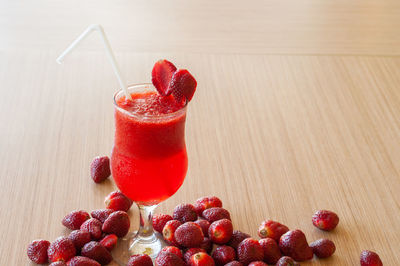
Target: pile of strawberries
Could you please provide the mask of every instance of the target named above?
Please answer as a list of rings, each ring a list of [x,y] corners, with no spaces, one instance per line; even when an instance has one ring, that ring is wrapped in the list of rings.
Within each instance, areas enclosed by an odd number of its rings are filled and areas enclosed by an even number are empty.
[[[158,266],[239,266],[243,265],[256,266],[263,266],[270,264],[279,266],[300,265],[296,262],[311,260],[315,254],[318,258],[326,258],[332,256],[336,249],[335,245],[330,239],[319,239],[309,245],[303,232],[299,230],[291,230],[286,226],[276,221],[268,220],[262,222],[258,230],[259,240],[254,239],[249,235],[233,228],[229,211],[222,207],[222,201],[214,196],[199,198],[194,204],[181,204],[175,207],[172,216],[165,214],[158,214],[153,216],[153,228],[160,233],[169,246],[163,248],[156,258],[154,264]],[[46,240],[35,240],[28,245],[27,255],[34,263],[43,264],[50,262],[50,266],[94,266],[107,265],[113,260],[111,251],[117,243],[118,238],[123,237],[128,233],[130,226],[130,221],[127,213],[133,202],[119,191],[114,191],[105,198],[106,209],[95,210],[90,214],[83,210],[73,211],[64,217],[62,224],[69,229],[73,230],[68,237],[61,236],[51,243]],[[339,218],[335,213],[326,210],[316,211],[312,218],[313,225],[322,230],[331,231],[339,224]],[[110,177],[109,157],[95,157],[91,165],[91,176],[94,182],[99,183]],[[383,265],[377,253],[366,250],[361,253],[360,260],[361,266],[379,266]],[[147,255],[132,255],[127,266],[154,266],[151,258]]]
[[[171,245],[162,250],[155,260],[155,266],[183,265],[194,266],[212,266],[216,265],[235,266],[245,265],[260,266],[271,264],[280,266],[289,265],[300,265],[296,262],[311,260],[314,255],[319,258],[326,258],[332,256],[336,249],[335,245],[330,239],[319,239],[309,245],[303,232],[299,230],[291,230],[286,226],[276,221],[268,220],[262,222],[258,230],[259,240],[254,239],[249,235],[233,228],[229,211],[223,208],[221,200],[214,196],[199,198],[194,204],[181,204],[175,207],[172,216],[165,214],[158,214],[153,217],[153,226],[155,230],[162,234],[165,241]],[[315,212],[311,220],[317,228],[327,231],[333,230],[339,224],[339,217],[333,212],[325,210]],[[369,251],[363,251],[360,260],[361,266],[383,265],[376,253]],[[151,265],[151,264],[133,263],[128,266]]]
[[[127,213],[133,202],[119,191],[114,191],[106,197],[105,201],[106,205],[106,209],[95,210],[90,213],[81,210],[73,211],[65,216],[62,221],[63,225],[72,231],[67,237],[61,236],[51,243],[46,240],[34,240],[28,247],[27,253],[29,258],[34,262],[38,264],[44,264],[50,262],[52,266],[97,266],[109,264],[113,260],[111,251],[117,243],[118,238],[123,237],[128,233],[130,226],[130,221]]]
[[[326,239],[317,241],[309,246],[303,233],[299,230],[290,231],[286,226],[274,221],[268,220],[262,223],[258,231],[261,240],[252,239],[249,234],[233,229],[230,213],[222,207],[222,202],[216,196],[199,198],[194,204],[181,204],[175,207],[172,216],[165,214],[158,214],[153,217],[153,226],[155,230],[162,234],[165,241],[171,245],[163,249],[155,260],[155,265],[159,266],[176,265],[202,266],[223,265],[233,266],[238,265],[246,265],[257,266],[270,264],[283,265],[294,265],[295,261],[302,261],[311,259],[314,253],[319,257],[329,257],[334,253],[335,247],[332,241]],[[315,223],[325,230],[334,228],[338,222],[338,217],[334,214],[326,216],[324,210],[323,215],[315,214]],[[131,264],[130,266],[141,265],[145,264]]]

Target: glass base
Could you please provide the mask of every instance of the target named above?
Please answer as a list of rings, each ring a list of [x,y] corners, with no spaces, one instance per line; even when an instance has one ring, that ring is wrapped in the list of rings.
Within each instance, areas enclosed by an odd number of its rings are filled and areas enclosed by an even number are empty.
[[[124,266],[128,263],[130,256],[140,254],[146,254],[150,256],[153,262],[163,247],[167,246],[167,245],[160,234],[156,233],[148,237],[140,237],[136,232],[132,232],[123,238],[119,240],[117,246],[112,252],[114,260],[119,265]]]

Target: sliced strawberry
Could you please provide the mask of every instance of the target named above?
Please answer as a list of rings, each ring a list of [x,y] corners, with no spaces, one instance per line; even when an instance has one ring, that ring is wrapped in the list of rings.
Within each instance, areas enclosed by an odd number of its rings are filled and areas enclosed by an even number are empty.
[[[169,89],[177,100],[180,101],[185,97],[189,102],[191,100],[195,92],[197,86],[197,82],[194,77],[190,74],[188,70],[184,69],[178,69],[173,75],[171,81],[169,85]]]
[[[152,70],[152,82],[155,87],[159,93],[160,95],[165,96],[171,94],[171,90],[169,89],[169,85],[172,77],[177,68],[170,62],[164,59],[156,62]]]

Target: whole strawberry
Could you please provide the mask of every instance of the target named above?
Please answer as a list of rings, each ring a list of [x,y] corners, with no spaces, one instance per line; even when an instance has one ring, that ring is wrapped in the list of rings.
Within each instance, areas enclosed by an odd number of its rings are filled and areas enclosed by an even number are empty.
[[[249,238],[250,238],[250,235],[246,233],[244,233],[238,230],[233,230],[232,236],[228,243],[226,244],[232,247],[236,250],[238,246],[244,239]]]
[[[203,252],[199,252],[191,256],[189,260],[189,266],[215,266],[215,263],[213,259],[208,254]]]
[[[280,236],[289,231],[288,227],[278,222],[270,220],[265,220],[267,221],[263,221],[258,230],[258,234],[260,238],[264,238],[268,237],[273,239],[278,242],[279,242]]]
[[[96,261],[102,265],[106,265],[112,261],[112,257],[110,252],[103,246],[98,242],[94,241],[92,241],[88,243],[83,247],[81,252],[82,256],[87,257],[91,259]]]
[[[76,251],[80,252],[80,251],[85,244],[91,241],[91,236],[89,232],[85,231],[77,230],[73,230],[68,237],[73,243],[76,249]]]
[[[76,230],[80,228],[80,227],[86,220],[90,219],[90,218],[89,214],[85,211],[81,210],[77,211],[73,211],[65,216],[62,221],[62,224],[66,227],[72,230]]]
[[[176,255],[182,259],[183,259],[183,255],[181,250],[175,246],[167,246],[163,248],[160,252],[167,252],[176,254]]]
[[[176,254],[167,252],[162,252],[160,253],[159,253],[154,262],[154,265],[157,266],[185,266],[185,264],[182,259],[177,256]]]
[[[168,221],[173,220],[172,216],[171,216],[167,214],[155,214],[152,218],[152,222],[154,230],[155,230],[160,233],[162,233],[163,229],[165,225]]]
[[[76,252],[75,246],[71,240],[65,237],[60,237],[51,243],[47,251],[49,260],[50,262],[54,262],[59,261],[61,260],[65,262],[75,256]]]
[[[189,259],[190,261],[191,256],[197,253],[202,252],[207,253],[206,250],[205,250],[201,248],[190,248],[184,253],[184,257],[183,257],[186,264],[189,264]]]
[[[116,246],[118,238],[115,234],[108,234],[110,235],[106,235],[100,242],[100,244],[104,246],[106,249],[110,251]]]
[[[210,223],[206,220],[200,219],[202,220],[196,220],[195,223],[199,225],[201,228],[205,237],[208,237],[208,229],[210,225]]]
[[[176,220],[181,221],[179,222],[183,223],[191,221],[195,221],[197,219],[197,215],[196,210],[193,205],[189,204],[180,204],[174,208],[173,215],[173,219]]]
[[[209,228],[208,234],[212,242],[216,243],[217,244],[223,244],[227,243],[230,239],[233,233],[233,226],[230,220],[226,219],[222,219],[212,223]]]
[[[336,249],[335,245],[331,240],[327,239],[320,239],[316,241],[315,241],[310,244],[311,249],[312,247],[313,252],[317,257],[322,258],[326,258],[332,256]]]
[[[284,255],[289,256],[296,261],[303,261],[312,259],[313,255],[313,251],[309,246],[307,242],[306,238],[303,232],[299,230],[288,231],[288,232],[281,236],[279,243],[279,247],[281,251]]]
[[[213,251],[212,256],[217,266],[218,265],[224,265],[236,259],[236,252],[232,247],[228,246],[219,246]]]
[[[186,222],[178,227],[175,232],[174,235],[176,242],[180,245],[188,248],[195,247],[199,247],[203,241],[204,240],[204,236],[200,226],[193,222]]]
[[[92,178],[95,183],[99,183],[103,181],[108,178],[111,174],[110,167],[110,161],[108,157],[106,156],[99,157],[101,156],[99,156],[94,158],[90,166],[90,173]]]
[[[243,264],[241,262],[237,261],[234,261],[230,262],[224,265],[227,266],[243,266]]]
[[[50,244],[50,242],[46,240],[34,240],[28,245],[27,254],[29,258],[29,259],[38,264],[43,264],[48,262],[48,259],[47,250]]]
[[[372,251],[366,250],[362,251],[362,252],[360,256],[360,265],[363,266],[382,266],[383,264],[378,254]]]
[[[262,247],[264,251],[264,262],[268,263],[269,264],[276,264],[277,262],[281,257],[282,256],[278,245],[276,241],[274,239],[270,238],[262,238],[264,239],[260,239],[259,242]]]
[[[240,262],[246,265],[254,261],[262,261],[264,257],[264,251],[258,241],[252,238],[247,238],[244,240],[238,245],[237,254]]]
[[[267,264],[262,261],[255,261],[253,262],[252,262],[248,265],[251,266],[269,266]]]
[[[97,240],[101,238],[102,234],[102,223],[98,220],[94,218],[91,218],[83,223],[80,228],[81,231],[89,232],[93,240]]]
[[[219,207],[213,207],[203,211],[202,216],[203,217],[209,222],[211,223],[218,220],[225,219],[231,220],[230,214],[226,209]]]
[[[111,213],[113,213],[113,210],[109,209],[99,209],[91,212],[91,214],[92,218],[96,218],[97,219],[102,223],[106,220]]]
[[[175,238],[175,236],[174,234],[176,230],[181,224],[182,223],[176,220],[169,220],[165,225],[162,232],[164,240],[168,242],[169,244],[177,246],[178,245],[179,245]]]
[[[102,231],[109,234],[114,234],[118,237],[123,237],[128,233],[130,226],[130,222],[129,217],[127,213],[122,211],[116,211],[111,214],[105,221],[102,226]]]
[[[107,209],[110,209],[114,211],[122,211],[127,212],[130,208],[131,207],[133,202],[121,192],[119,191],[115,191],[111,193],[105,198],[105,204]]]
[[[296,266],[301,265],[299,264],[292,259],[293,258],[286,256],[284,256],[280,258],[276,264],[276,266]]]
[[[203,211],[206,209],[208,209],[214,207],[222,207],[222,201],[218,198],[214,196],[206,196],[208,197],[204,197],[197,199],[194,205],[195,208],[198,215],[198,216],[202,216]]]
[[[68,261],[67,265],[70,266],[100,266],[100,264],[96,261],[86,257],[80,256],[76,256],[74,257]]]
[[[328,210],[318,210],[312,217],[312,219],[313,225],[322,230],[329,231],[333,230],[337,225],[339,222],[339,218],[336,213],[333,212]]]
[[[127,266],[153,266],[153,263],[150,257],[146,254],[143,254],[139,255],[132,255],[129,260]]]

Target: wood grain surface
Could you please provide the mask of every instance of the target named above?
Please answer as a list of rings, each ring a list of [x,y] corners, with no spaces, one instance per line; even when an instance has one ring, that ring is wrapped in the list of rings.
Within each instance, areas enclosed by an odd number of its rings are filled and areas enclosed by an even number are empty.
[[[98,38],[92,36],[60,66],[54,62],[59,53],[90,23],[100,23],[104,25],[128,83],[149,82],[152,65],[158,58],[168,58],[179,66],[188,68],[198,80],[198,90],[188,109],[186,136],[189,159],[189,170],[184,184],[175,195],[160,205],[157,212],[169,212],[180,202],[192,202],[203,195],[218,195],[231,213],[234,226],[256,237],[258,225],[266,218],[274,219],[305,232],[310,242],[320,238],[330,238],[336,243],[337,250],[333,258],[322,260],[314,259],[301,265],[358,265],[360,251],[370,249],[379,253],[385,265],[400,265],[400,56],[400,6],[398,1],[245,1],[114,1],[40,1],[0,1],[0,182],[0,265],[31,265],[26,255],[26,247],[32,239],[42,238],[51,240],[69,232],[59,223],[65,214],[74,209],[94,210],[103,207],[104,197],[116,187],[111,179],[97,186],[89,177],[89,165],[93,156],[110,153],[114,131],[112,96],[118,86]],[[335,210],[341,218],[338,228],[330,233],[320,231],[311,224],[311,216],[318,208]],[[134,230],[138,226],[137,212],[135,208],[131,212]]]

